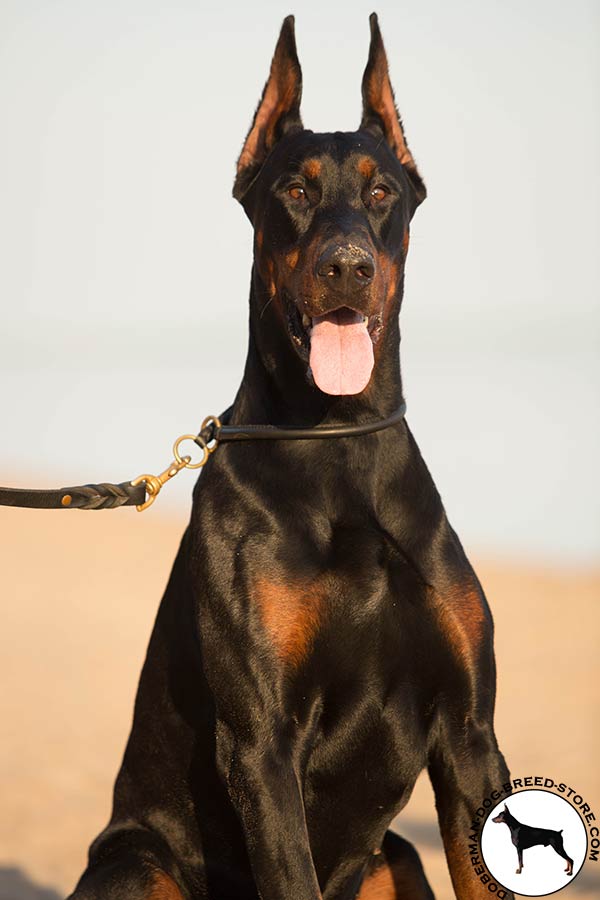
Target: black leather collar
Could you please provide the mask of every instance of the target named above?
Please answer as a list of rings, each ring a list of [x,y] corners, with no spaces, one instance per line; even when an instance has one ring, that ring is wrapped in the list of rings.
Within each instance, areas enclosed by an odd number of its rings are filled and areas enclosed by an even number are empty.
[[[90,484],[51,490],[37,490],[0,487],[0,505],[15,507],[50,509],[108,509],[134,505],[139,509],[147,507],[165,482],[187,464],[177,456],[178,463],[174,463],[160,477],[142,476],[134,482]],[[403,401],[396,411],[387,418],[354,425],[324,425],[312,427],[279,427],[268,425],[227,425],[233,407],[225,411],[221,417],[207,417],[206,424],[195,438],[190,435],[205,452],[205,462],[209,451],[216,449],[218,443],[247,440],[303,440],[343,438],[363,435],[383,430],[400,422],[406,411],[406,405]],[[162,479],[161,483],[153,490],[151,482]]]
[[[217,420],[213,419],[199,434],[197,441],[200,446],[213,440],[220,442],[248,440],[305,440],[338,438],[358,436],[383,430],[398,423],[406,414],[406,404],[404,400],[397,409],[389,417],[354,425],[322,425],[311,427],[302,427],[288,426],[278,427],[270,425],[226,425],[233,407],[228,408]]]

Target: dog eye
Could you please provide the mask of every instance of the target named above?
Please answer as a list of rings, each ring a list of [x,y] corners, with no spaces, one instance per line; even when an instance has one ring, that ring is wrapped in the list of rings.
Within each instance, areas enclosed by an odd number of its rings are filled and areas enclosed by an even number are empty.
[[[289,195],[292,199],[297,201],[306,199],[306,192],[304,188],[300,185],[292,185],[287,189]]]
[[[370,190],[370,199],[372,203],[376,204],[381,202],[387,196],[389,192],[387,188],[383,185],[377,185]]]

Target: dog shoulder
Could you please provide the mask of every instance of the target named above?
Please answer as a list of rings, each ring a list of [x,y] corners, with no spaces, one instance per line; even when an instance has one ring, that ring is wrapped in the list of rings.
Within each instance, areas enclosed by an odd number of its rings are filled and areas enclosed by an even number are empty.
[[[493,623],[490,610],[482,589],[475,575],[467,572],[464,576],[454,579],[443,585],[430,588],[430,602],[439,627],[448,645],[460,659],[466,660],[486,650],[493,638]]]

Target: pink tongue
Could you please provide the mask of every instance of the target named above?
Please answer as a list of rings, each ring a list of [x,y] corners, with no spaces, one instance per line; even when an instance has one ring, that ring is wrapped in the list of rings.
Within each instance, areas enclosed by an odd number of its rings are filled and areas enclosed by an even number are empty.
[[[328,314],[313,318],[310,339],[310,365],[315,383],[323,393],[334,395],[350,395],[360,393],[368,384],[374,364],[373,345],[362,315],[344,307]]]

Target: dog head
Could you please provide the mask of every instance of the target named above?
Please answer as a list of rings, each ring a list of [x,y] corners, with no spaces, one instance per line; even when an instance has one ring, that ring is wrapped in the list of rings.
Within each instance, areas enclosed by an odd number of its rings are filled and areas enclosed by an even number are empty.
[[[300,115],[301,71],[296,51],[293,16],[284,19],[267,82],[239,159],[233,194],[242,204],[255,229],[255,272],[262,290],[259,331],[269,305],[295,354],[303,361],[310,382],[327,395],[358,394],[366,388],[377,360],[378,346],[389,322],[399,312],[411,217],[427,193],[408,146],[395,105],[385,51],[376,15],[371,15],[371,46],[362,85],[363,115],[357,132],[317,134],[303,128]]]
[[[508,823],[509,810],[505,804],[503,809],[497,816],[492,818],[493,823]]]

